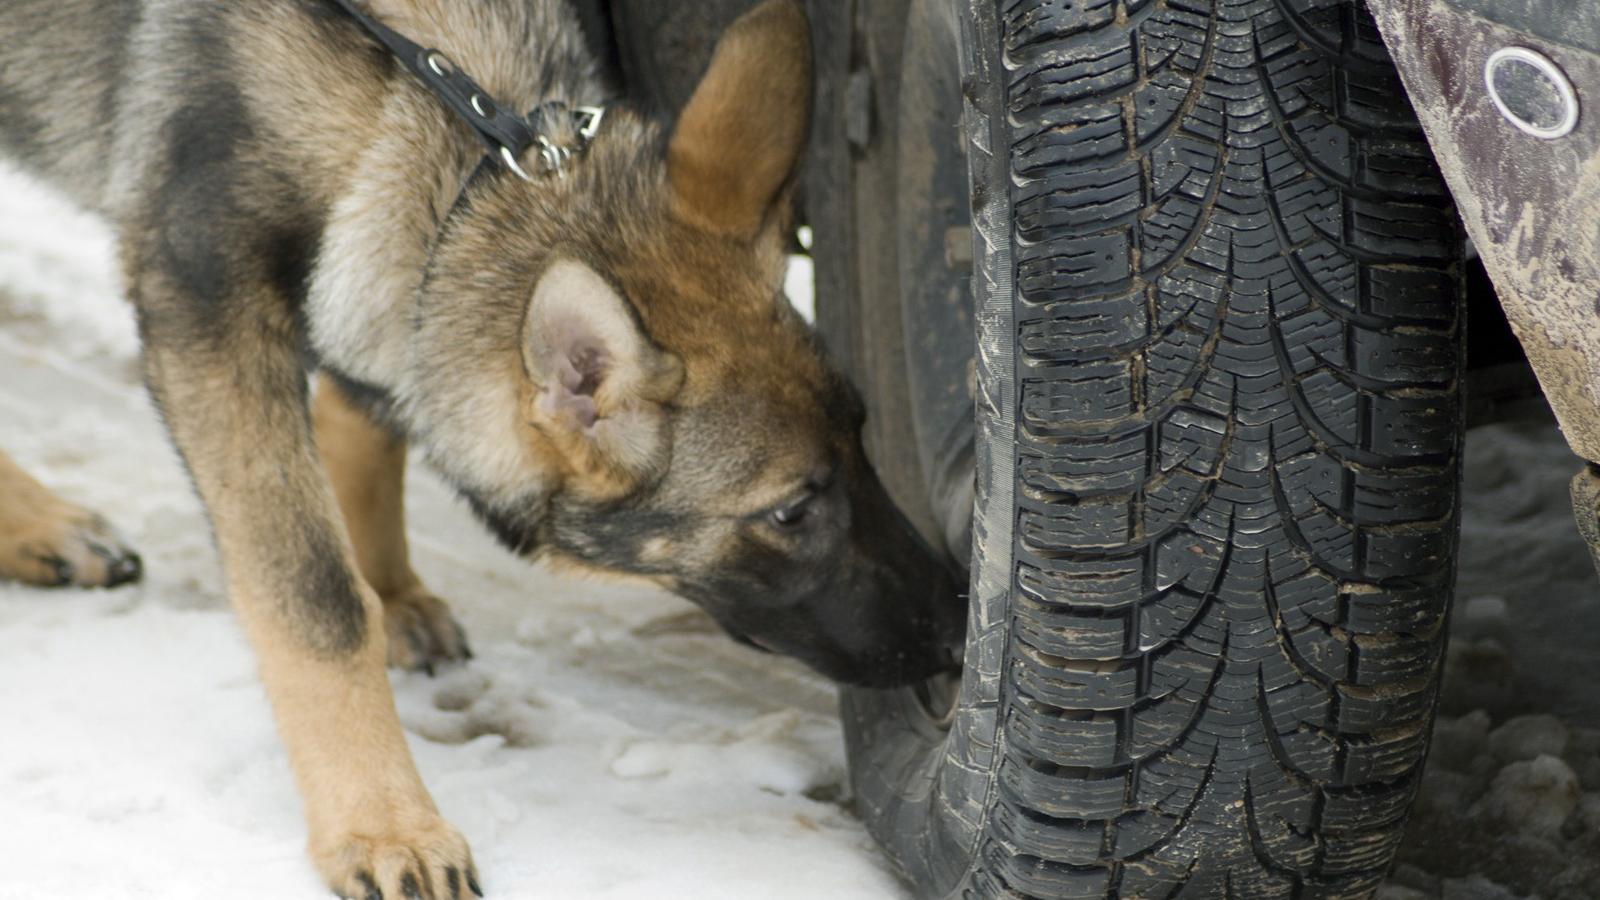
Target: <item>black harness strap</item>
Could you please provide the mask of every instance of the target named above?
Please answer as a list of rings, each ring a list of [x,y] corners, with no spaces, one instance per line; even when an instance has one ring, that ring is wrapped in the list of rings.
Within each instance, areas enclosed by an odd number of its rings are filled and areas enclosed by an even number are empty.
[[[541,147],[541,160],[546,170],[559,172],[574,149],[555,145],[545,138],[541,125],[546,115],[568,112],[566,104],[556,101],[542,105],[526,116],[516,113],[497,101],[440,50],[423,47],[374,18],[352,0],[333,0],[342,8],[477,135],[491,156],[523,178],[529,178],[516,162],[534,145]],[[575,130],[585,145],[593,135],[605,111],[597,108],[582,107],[571,111]]]

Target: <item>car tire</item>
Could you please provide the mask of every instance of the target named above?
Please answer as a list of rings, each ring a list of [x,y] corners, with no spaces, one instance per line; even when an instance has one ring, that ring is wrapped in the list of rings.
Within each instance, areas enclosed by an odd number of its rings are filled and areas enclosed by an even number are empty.
[[[1328,0],[905,0],[834,13],[843,4],[811,3],[818,34],[857,33],[831,73],[820,42],[824,105],[816,137],[828,190],[807,190],[817,240],[819,322],[865,385],[880,469],[908,461],[917,478],[886,477],[930,533],[971,563],[971,611],[963,677],[943,702],[938,688],[844,691],[842,705],[857,811],[923,898],[1365,898],[1378,887],[1400,842],[1428,748],[1455,572],[1462,442],[1461,240],[1447,192],[1364,4]],[[964,193],[951,197],[942,176],[952,152],[966,159]],[[928,249],[952,228],[970,230],[972,253]],[[966,331],[963,353],[938,349],[952,321]],[[899,273],[888,291],[862,288],[882,270]],[[966,493],[950,487],[951,460],[967,467]],[[971,287],[953,304],[940,286],[953,278]],[[898,346],[880,345],[886,321],[898,321]],[[867,129],[855,104],[864,92],[874,117]]]

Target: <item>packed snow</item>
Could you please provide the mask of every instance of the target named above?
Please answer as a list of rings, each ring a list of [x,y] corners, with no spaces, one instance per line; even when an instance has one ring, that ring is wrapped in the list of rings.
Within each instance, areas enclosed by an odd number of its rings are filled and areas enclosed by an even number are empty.
[[[14,174],[0,173],[0,447],[68,497],[105,512],[146,555],[146,582],[114,591],[44,591],[0,585],[0,859],[0,898],[232,900],[326,896],[305,858],[298,800],[248,650],[222,595],[214,551],[200,507],[138,382],[136,340],[111,267],[111,239],[102,225]],[[562,578],[502,553],[439,483],[415,467],[408,498],[415,562],[428,585],[453,602],[478,658],[438,676],[392,675],[414,754],[444,813],[470,840],[492,898],[895,900],[909,897],[850,810],[833,689],[795,664],[734,646],[689,604],[647,589]],[[1440,727],[1415,821],[1384,900],[1594,900],[1600,893],[1600,588],[1564,496],[1575,463],[1550,425],[1480,430],[1471,436],[1461,584]],[[808,294],[809,271],[796,271],[790,285]]]
[[[106,513],[146,556],[146,582],[114,591],[43,591],[0,583],[0,897],[75,900],[325,897],[304,855],[299,803],[247,646],[222,595],[218,565],[202,511],[139,383],[132,313],[119,301],[106,229],[11,174],[0,184],[0,446],[62,494]],[[415,466],[408,499],[415,562],[428,585],[454,603],[478,658],[439,677],[397,673],[392,677],[417,761],[443,812],[471,841],[486,891],[494,898],[745,899],[755,885],[769,898],[872,900],[902,896],[900,885],[843,803],[845,771],[833,688],[798,665],[734,645],[689,604],[652,590],[559,578],[501,551],[445,488]]]
[[[1492,426],[1469,433],[1458,591],[1434,745],[1400,863],[1379,900],[1514,900],[1595,900],[1600,897],[1600,588],[1592,560],[1572,521],[1568,485],[1579,466],[1552,424]]]

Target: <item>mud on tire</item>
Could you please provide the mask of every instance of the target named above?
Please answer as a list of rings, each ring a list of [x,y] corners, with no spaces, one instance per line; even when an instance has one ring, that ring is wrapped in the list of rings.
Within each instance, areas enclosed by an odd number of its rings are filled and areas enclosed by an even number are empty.
[[[858,805],[876,835],[925,897],[1362,899],[1380,883],[1400,839],[1427,750],[1454,574],[1461,443],[1461,322],[1455,213],[1365,6],[1333,0],[929,0],[959,29],[975,253],[977,503],[973,541],[972,614],[962,691],[948,731],[936,724],[911,692],[848,692],[843,703]]]

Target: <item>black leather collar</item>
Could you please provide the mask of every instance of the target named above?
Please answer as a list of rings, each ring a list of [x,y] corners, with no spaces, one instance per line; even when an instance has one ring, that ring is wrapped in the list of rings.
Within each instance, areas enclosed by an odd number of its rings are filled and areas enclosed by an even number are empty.
[[[425,48],[375,19],[351,0],[333,0],[341,7],[478,136],[492,159],[525,180],[533,180],[518,162],[530,148],[539,147],[541,171],[560,174],[573,152],[580,152],[594,135],[604,115],[603,107],[569,107],[562,101],[545,102],[525,116],[500,103],[437,49]],[[547,122],[558,116],[571,116],[572,129],[580,141],[576,146],[558,143],[547,137]]]

